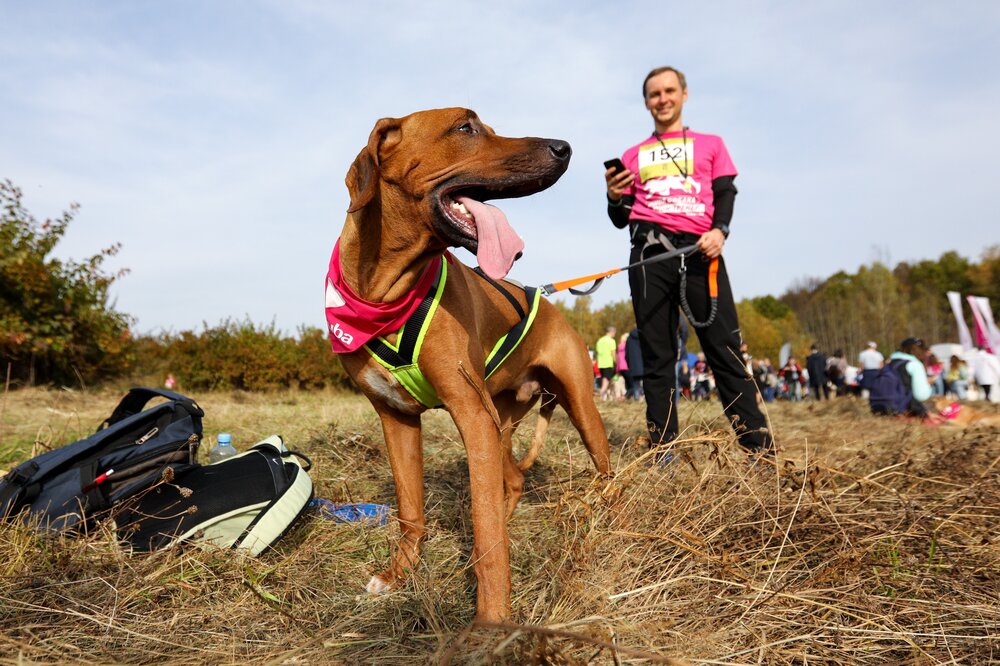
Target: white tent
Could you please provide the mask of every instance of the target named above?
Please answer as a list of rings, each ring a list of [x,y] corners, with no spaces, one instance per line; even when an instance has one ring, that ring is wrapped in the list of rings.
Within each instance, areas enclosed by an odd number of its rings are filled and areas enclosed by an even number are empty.
[[[974,351],[967,357],[962,345],[957,343],[937,343],[929,347],[929,351],[935,355],[944,365],[947,371],[950,367],[950,358],[954,355],[964,359],[968,363],[974,354]]]
[[[957,356],[965,361],[969,369],[970,376],[969,377],[968,398],[972,400],[979,399],[984,399],[989,400],[992,396],[983,396],[979,388],[976,384],[971,375],[973,366],[973,361],[978,352],[974,347],[967,351],[963,351],[962,345],[957,343],[939,343],[930,346],[929,350],[944,364],[946,373],[950,366],[950,360],[953,354]],[[1000,390],[992,390],[994,401],[1000,401]]]

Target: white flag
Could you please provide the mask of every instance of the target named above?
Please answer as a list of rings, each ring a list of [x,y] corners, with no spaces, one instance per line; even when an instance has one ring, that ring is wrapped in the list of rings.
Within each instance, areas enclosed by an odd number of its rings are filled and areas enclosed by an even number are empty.
[[[966,323],[962,312],[961,297],[959,292],[949,291],[947,296],[954,314],[958,328],[959,337],[959,341],[964,351],[968,351],[972,349],[972,341],[970,332]]]

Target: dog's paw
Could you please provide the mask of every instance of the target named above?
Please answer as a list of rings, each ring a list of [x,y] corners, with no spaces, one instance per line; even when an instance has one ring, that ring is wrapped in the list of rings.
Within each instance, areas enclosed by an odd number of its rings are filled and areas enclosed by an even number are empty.
[[[366,586],[365,589],[367,593],[374,595],[380,595],[389,592],[390,588],[390,584],[384,581],[379,576],[373,576]]]

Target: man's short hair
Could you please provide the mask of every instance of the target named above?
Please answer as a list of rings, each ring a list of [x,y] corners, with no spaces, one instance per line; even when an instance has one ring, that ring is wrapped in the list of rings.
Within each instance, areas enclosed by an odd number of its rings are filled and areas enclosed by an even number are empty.
[[[668,66],[664,66],[655,68],[648,73],[643,82],[642,92],[644,101],[646,98],[646,85],[651,78],[660,74],[667,72],[674,72],[678,79],[682,90],[687,90],[686,79],[685,75],[676,68]]]

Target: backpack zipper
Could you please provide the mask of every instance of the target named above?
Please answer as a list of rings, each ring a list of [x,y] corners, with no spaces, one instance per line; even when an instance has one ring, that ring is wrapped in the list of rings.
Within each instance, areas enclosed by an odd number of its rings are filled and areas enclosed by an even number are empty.
[[[182,439],[168,443],[159,445],[155,451],[142,455],[138,455],[129,459],[128,464],[129,468],[136,465],[161,456],[167,455],[171,450],[181,452]],[[197,434],[193,434],[183,441],[187,446],[189,462],[193,462],[196,447],[200,441],[200,439]],[[124,472],[126,468],[123,467],[120,471]],[[121,451],[121,448],[115,452]],[[119,463],[121,466],[125,463]]]
[[[150,431],[135,441],[135,445],[142,445],[158,432],[159,432],[159,427],[153,427]]]

